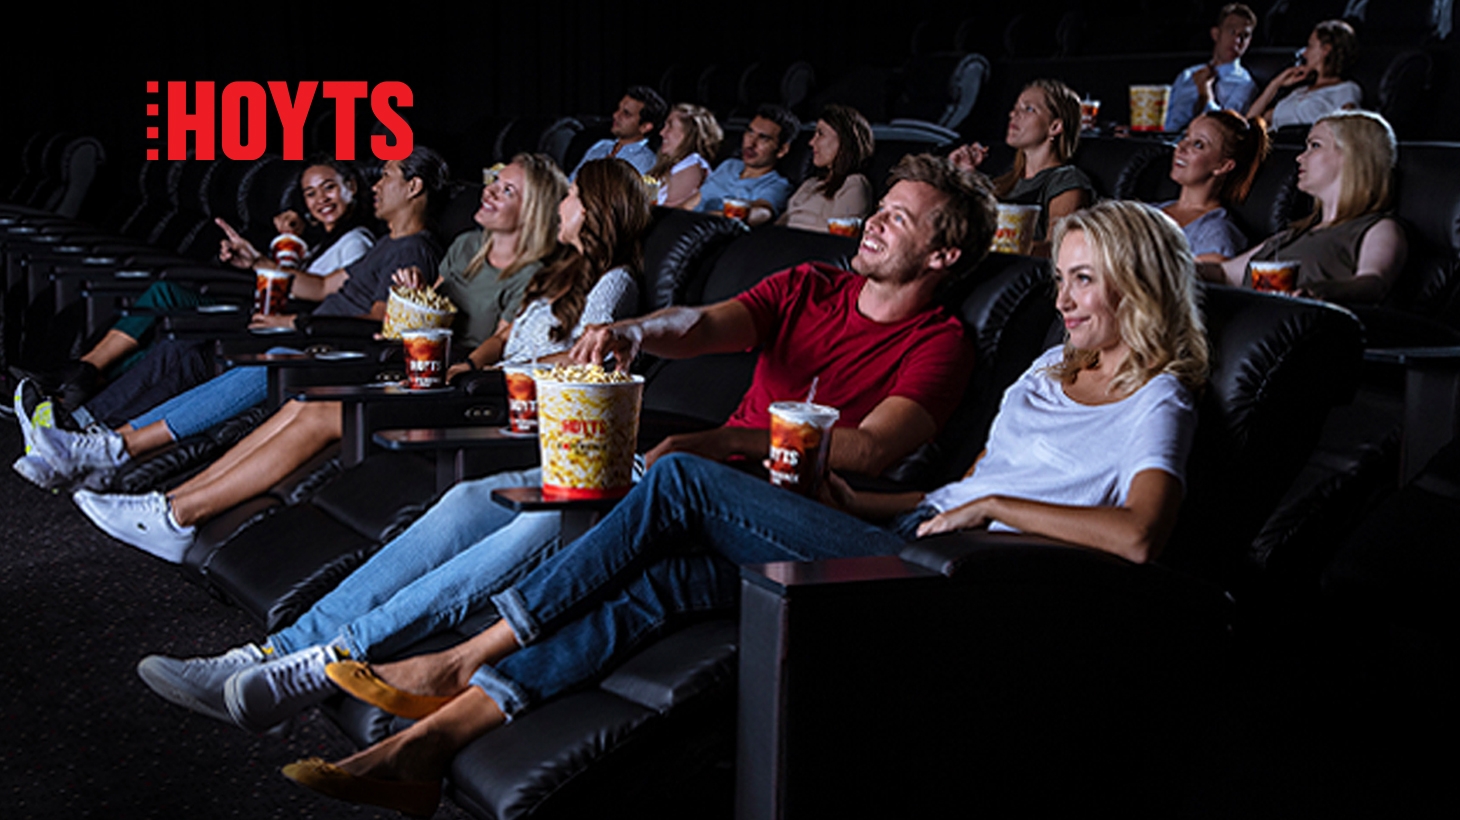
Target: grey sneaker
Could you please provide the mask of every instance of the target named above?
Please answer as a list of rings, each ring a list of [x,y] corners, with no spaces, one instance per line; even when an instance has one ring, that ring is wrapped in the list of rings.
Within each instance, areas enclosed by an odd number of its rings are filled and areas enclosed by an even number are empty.
[[[138,663],[137,672],[144,682],[156,693],[167,701],[212,718],[234,724],[225,704],[224,685],[228,678],[240,671],[261,665],[273,657],[252,644],[245,644],[218,656],[187,659],[178,659],[157,655],[148,656]]]
[[[328,646],[313,646],[264,664],[247,668],[229,677],[224,685],[224,702],[234,724],[255,732],[264,732],[340,691],[325,674],[325,666],[339,659],[336,652]]]
[[[97,526],[111,536],[171,563],[181,563],[183,556],[195,540],[196,527],[181,527],[173,517],[167,500],[159,491],[140,495],[104,495],[81,489],[72,498],[85,515]]]
[[[55,472],[48,461],[37,454],[29,454],[22,456],[14,462],[13,468],[17,473],[42,489],[55,489],[65,484],[67,480]]]
[[[58,474],[71,478],[79,478],[94,472],[112,473],[129,459],[123,438],[114,432],[88,433],[76,433],[60,429],[54,426],[36,423],[30,429],[29,441],[33,444],[35,452],[45,458]]]

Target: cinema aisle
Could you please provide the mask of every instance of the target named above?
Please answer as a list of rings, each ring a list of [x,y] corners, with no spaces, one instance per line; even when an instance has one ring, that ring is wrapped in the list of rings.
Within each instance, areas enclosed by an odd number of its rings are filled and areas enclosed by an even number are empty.
[[[352,748],[335,726],[314,712],[304,716],[288,739],[255,736],[170,705],[151,693],[134,673],[135,663],[147,651],[187,655],[215,652],[258,636],[258,629],[242,613],[216,601],[169,566],[104,536],[76,512],[68,496],[42,493],[8,469],[0,470],[0,729],[0,816],[7,820],[105,818],[398,818],[394,813],[357,807],[315,796],[291,784],[278,773],[279,767],[300,757],[339,758]],[[21,451],[16,425],[0,419],[0,455],[9,464]],[[466,817],[445,801],[436,818]]]

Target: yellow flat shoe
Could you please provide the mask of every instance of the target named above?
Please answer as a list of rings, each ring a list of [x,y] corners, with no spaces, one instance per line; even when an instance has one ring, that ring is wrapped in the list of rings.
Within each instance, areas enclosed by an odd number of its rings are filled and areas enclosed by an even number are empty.
[[[393,687],[375,675],[368,664],[352,660],[331,663],[326,666],[326,675],[343,690],[358,699],[382,709],[391,714],[413,720],[418,720],[428,716],[453,700],[455,696],[445,697],[413,694]]]
[[[394,810],[410,816],[426,818],[435,813],[441,798],[441,781],[391,781],[357,776],[319,758],[307,758],[284,766],[281,771],[284,776],[313,791],[337,799],[358,804],[366,804]]]

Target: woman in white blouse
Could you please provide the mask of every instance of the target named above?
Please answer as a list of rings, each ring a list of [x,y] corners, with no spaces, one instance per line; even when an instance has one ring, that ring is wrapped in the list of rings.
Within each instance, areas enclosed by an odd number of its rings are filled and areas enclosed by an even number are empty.
[[[1317,24],[1309,36],[1306,47],[1300,52],[1300,63],[1279,73],[1253,103],[1247,114],[1249,118],[1260,115],[1275,129],[1286,126],[1311,124],[1333,111],[1358,109],[1362,102],[1362,90],[1359,84],[1344,77],[1357,51],[1357,39],[1353,27],[1341,20],[1327,20]],[[1281,99],[1277,99],[1282,90],[1304,85]]]
[[[699,188],[711,170],[710,160],[715,157],[723,138],[723,131],[712,112],[700,106],[681,102],[671,109],[666,120],[657,162],[647,175],[659,181],[656,205],[666,207],[693,210],[699,201]]]

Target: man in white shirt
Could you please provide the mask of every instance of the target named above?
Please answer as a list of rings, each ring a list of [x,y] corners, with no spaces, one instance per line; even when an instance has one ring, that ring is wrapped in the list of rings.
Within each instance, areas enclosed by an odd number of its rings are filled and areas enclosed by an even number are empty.
[[[625,160],[642,174],[648,172],[656,162],[656,153],[649,145],[649,136],[662,126],[667,114],[668,106],[659,94],[647,86],[632,86],[626,91],[612,117],[611,133],[613,138],[601,140],[590,147],[570,175],[570,180],[575,180],[579,168],[588,161],[612,157]]]

